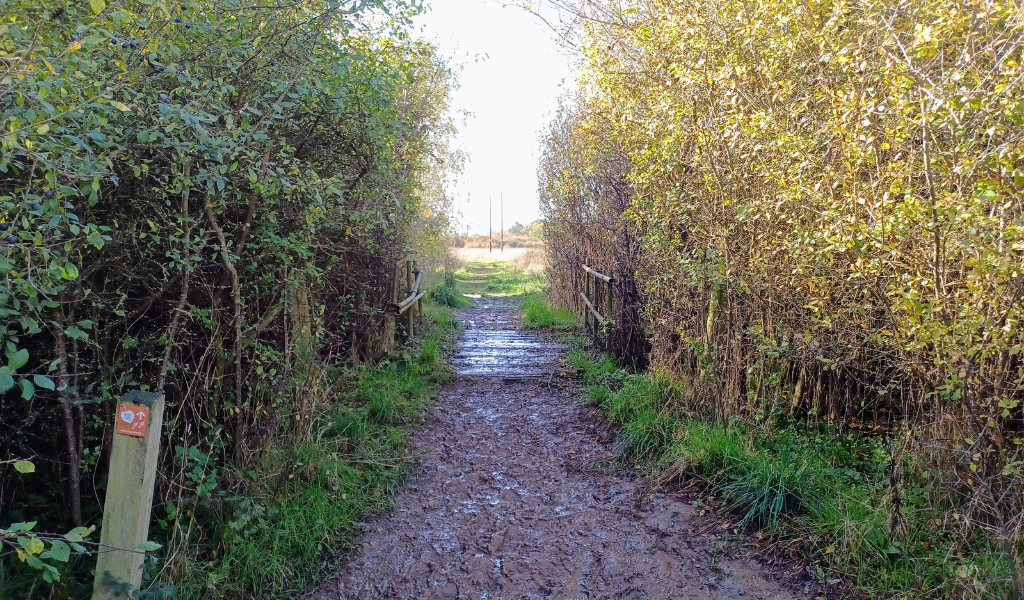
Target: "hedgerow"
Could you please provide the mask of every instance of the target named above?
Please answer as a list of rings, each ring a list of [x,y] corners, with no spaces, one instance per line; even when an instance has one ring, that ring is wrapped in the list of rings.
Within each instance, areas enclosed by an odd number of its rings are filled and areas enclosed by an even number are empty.
[[[894,466],[889,486],[881,495],[898,536],[908,518],[926,510],[940,538],[954,541],[949,559],[965,561],[938,589],[914,590],[912,597],[977,597],[995,593],[1021,594],[1022,529],[1022,376],[1020,327],[1024,246],[1024,105],[1021,7],[1016,2],[935,0],[724,2],[654,0],[640,3],[553,3],[572,13],[570,34],[585,55],[581,94],[569,99],[549,138],[541,172],[556,296],[574,301],[580,291],[579,262],[611,263],[621,281],[636,279],[640,292],[622,302],[639,306],[653,366],[684,380],[693,413],[721,423],[736,419],[770,428],[788,422],[831,423],[884,437]],[[927,506],[908,507],[909,481],[927,481]]]
[[[21,460],[0,462],[0,519],[40,522],[36,528],[54,531],[99,522],[115,399],[132,388],[165,391],[168,405],[154,514],[167,516],[158,539],[166,546],[156,579],[167,581],[189,577],[183,566],[216,557],[230,531],[231,507],[219,496],[283,434],[297,444],[312,438],[309,424],[332,391],[319,389],[329,367],[380,359],[394,330],[390,306],[395,262],[408,252],[426,254],[448,231],[449,204],[444,189],[445,173],[460,163],[446,145],[452,127],[445,114],[453,76],[430,45],[409,39],[410,18],[423,8],[407,0],[313,1],[306,2],[215,0],[90,0],[86,2],[0,0],[0,289],[0,344],[6,357],[0,364],[0,456]],[[199,499],[210,500],[224,522],[196,522],[194,516],[176,509]],[[45,572],[49,581],[67,570],[50,553]],[[38,593],[70,594],[69,588],[36,587]],[[27,563],[35,567],[42,549],[34,544]]]

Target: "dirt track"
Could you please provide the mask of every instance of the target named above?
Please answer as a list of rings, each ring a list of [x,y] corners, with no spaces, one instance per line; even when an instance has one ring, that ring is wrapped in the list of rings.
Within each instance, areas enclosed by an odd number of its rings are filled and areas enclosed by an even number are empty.
[[[666,494],[641,494],[635,479],[609,473],[614,434],[568,392],[547,386],[547,379],[561,348],[525,333],[511,334],[518,324],[514,309],[486,299],[460,316],[467,329],[454,363],[460,373],[473,373],[443,391],[431,418],[414,439],[423,460],[396,498],[395,512],[369,520],[363,542],[335,579],[310,597],[318,600],[368,598],[432,599],[523,598],[596,599],[786,599],[807,597],[769,580],[757,564],[721,558],[724,543],[714,535],[697,535],[690,504]]]

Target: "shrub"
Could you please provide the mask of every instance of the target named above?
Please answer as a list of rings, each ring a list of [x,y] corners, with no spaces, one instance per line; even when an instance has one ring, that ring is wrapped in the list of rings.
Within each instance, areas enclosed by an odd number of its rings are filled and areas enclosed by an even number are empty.
[[[44,531],[98,521],[109,448],[103,441],[120,395],[138,388],[163,391],[167,402],[164,446],[199,449],[221,476],[219,491],[235,489],[244,473],[258,468],[276,439],[297,448],[317,436],[311,423],[335,401],[327,375],[350,357],[354,363],[378,361],[390,345],[389,307],[395,262],[410,247],[419,255],[437,247],[450,223],[443,164],[450,164],[448,98],[453,76],[431,45],[409,38],[410,21],[420,3],[394,0],[239,3],[235,0],[39,2],[8,0],[0,3],[0,52],[8,69],[0,85],[5,136],[0,142],[0,338],[5,353],[0,368],[0,486],[5,492],[0,518],[22,513]],[[175,482],[185,480],[184,458],[164,452],[155,500],[158,507],[206,502],[205,512],[176,511],[159,531],[169,562],[152,571],[175,583],[215,562],[222,522],[216,503]],[[40,584],[17,596],[79,597],[92,580],[82,559],[58,587]],[[7,458],[52,456],[28,479],[7,466]],[[390,407],[382,398],[370,400],[377,418],[402,422],[404,406]],[[339,437],[357,434],[362,416],[330,426]],[[268,591],[237,582],[224,596],[259,596]],[[220,596],[224,579],[214,572],[201,595]],[[3,571],[43,564],[34,559],[0,564]],[[310,564],[297,560],[290,574]]]
[[[940,591],[946,597],[978,597],[1008,574],[986,557],[990,548],[1004,548],[1013,595],[1024,596],[1024,538],[1018,517],[1024,510],[1024,446],[1018,442],[1024,390],[1021,263],[1024,258],[1024,89],[1020,2],[999,0],[969,6],[945,0],[722,2],[656,0],[623,7],[613,2],[575,3],[574,30],[584,48],[583,89],[565,100],[546,137],[540,177],[549,271],[557,297],[572,301],[584,290],[579,266],[597,261],[614,266],[622,311],[635,310],[651,348],[651,362],[691,386],[694,417],[775,430],[800,424],[840,423],[853,429],[884,429],[901,451],[890,450],[892,463],[909,454],[909,473],[929,473],[928,502],[951,554],[979,555]],[[775,453],[735,488],[755,517],[775,521],[776,511],[808,509],[784,491],[769,498],[748,493],[762,485],[780,491],[817,469],[779,462]],[[892,511],[898,512],[907,475],[891,474]]]

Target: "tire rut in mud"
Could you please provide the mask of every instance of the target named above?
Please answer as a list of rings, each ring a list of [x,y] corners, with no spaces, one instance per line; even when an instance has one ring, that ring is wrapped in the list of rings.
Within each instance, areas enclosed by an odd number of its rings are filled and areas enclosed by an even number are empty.
[[[571,392],[545,385],[563,347],[517,330],[518,318],[513,306],[485,299],[459,316],[466,328],[454,364],[465,376],[441,393],[431,417],[414,437],[422,462],[395,498],[395,511],[369,519],[362,542],[332,582],[308,597],[315,600],[381,598],[450,600],[487,598],[632,599],[734,599],[785,600],[808,597],[770,579],[757,563],[721,557],[725,542],[714,535],[699,535],[690,504],[668,494],[642,494],[635,479],[614,474],[611,469],[613,434]]]

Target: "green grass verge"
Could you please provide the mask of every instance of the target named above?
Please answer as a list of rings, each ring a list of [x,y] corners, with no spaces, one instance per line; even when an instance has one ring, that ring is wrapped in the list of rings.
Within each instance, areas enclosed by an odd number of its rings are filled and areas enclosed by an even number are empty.
[[[463,293],[459,291],[454,275],[446,274],[444,282],[430,290],[429,295],[433,302],[438,305],[455,309],[464,309],[470,307],[472,303]]]
[[[192,532],[178,551],[186,553],[186,560],[177,564],[183,576],[177,586],[177,598],[295,598],[311,576],[331,574],[367,514],[389,508],[393,492],[413,463],[407,441],[412,427],[421,422],[432,396],[452,375],[442,356],[445,346],[450,345],[457,325],[450,308],[426,303],[424,333],[395,361],[382,366],[365,366],[353,371],[335,373],[332,388],[340,391],[339,403],[313,425],[314,437],[291,445],[286,439],[271,445],[245,473],[233,473],[225,479],[236,481],[230,489],[219,493],[215,488],[193,506],[203,526]]]
[[[522,310],[522,325],[528,329],[539,329],[570,330],[576,328],[577,318],[569,309],[552,307],[545,294],[540,292],[534,292],[524,296],[520,302],[520,306]]]
[[[635,460],[638,468],[667,481],[698,478],[707,483],[716,502],[729,511],[746,527],[798,542],[811,561],[814,576],[826,586],[844,583],[875,598],[924,599],[1009,598],[1009,564],[999,547],[978,533],[965,535],[959,523],[946,524],[942,519],[952,511],[939,500],[946,495],[927,480],[927,472],[910,463],[912,456],[897,457],[900,501],[897,506],[890,482],[890,455],[879,437],[806,424],[747,427],[738,422],[719,424],[693,419],[680,390],[659,374],[630,374],[618,369],[610,359],[598,359],[577,348],[566,357],[584,383],[587,399],[620,429],[616,447],[621,457]]]

